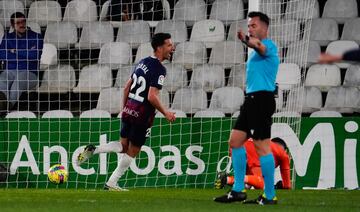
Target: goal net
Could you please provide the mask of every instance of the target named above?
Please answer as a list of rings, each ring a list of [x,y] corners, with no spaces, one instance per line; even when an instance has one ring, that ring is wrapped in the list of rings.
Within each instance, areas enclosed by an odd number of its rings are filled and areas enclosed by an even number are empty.
[[[29,59],[21,62],[39,61],[36,85],[20,93],[19,98],[3,110],[0,133],[0,187],[37,188],[57,187],[47,180],[47,171],[51,165],[62,163],[69,172],[69,182],[58,187],[75,188],[102,188],[123,155],[112,153],[96,155],[80,167],[75,162],[76,157],[89,142],[97,145],[119,139],[121,125],[119,117],[124,85],[136,65],[142,58],[152,55],[150,40],[153,33],[164,32],[170,33],[176,49],[170,61],[163,62],[168,71],[161,94],[162,103],[176,112],[177,120],[170,125],[158,112],[150,137],[135,161],[119,182],[122,187],[188,187],[199,188],[212,187],[217,171],[231,171],[227,142],[233,123],[244,100],[245,73],[248,50],[236,36],[240,29],[247,33],[247,14],[254,10],[264,11],[271,19],[269,36],[277,44],[281,61],[277,81],[280,89],[274,121],[288,124],[298,136],[300,130],[302,94],[311,22],[314,15],[315,0],[171,0],[148,0],[117,4],[110,1],[73,0],[64,5],[51,1],[14,0],[0,2],[0,33],[14,32],[14,28],[10,22],[11,14],[18,11],[26,14],[28,28],[42,35],[44,42],[40,59]],[[2,64],[5,70],[9,61],[4,60]],[[10,83],[12,79],[6,79],[0,83]],[[285,137],[279,131],[276,136]]]

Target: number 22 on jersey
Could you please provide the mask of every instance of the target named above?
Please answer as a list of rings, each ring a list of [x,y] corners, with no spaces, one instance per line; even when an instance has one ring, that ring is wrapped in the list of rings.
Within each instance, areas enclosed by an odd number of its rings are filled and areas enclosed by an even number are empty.
[[[130,91],[128,97],[137,101],[142,102],[144,101],[144,97],[140,95],[142,94],[142,93],[146,88],[146,81],[144,77],[142,76],[136,77],[138,76],[134,73],[132,76],[133,81],[131,87],[130,86]],[[133,89],[137,86],[135,85],[139,85],[139,87],[133,91]]]

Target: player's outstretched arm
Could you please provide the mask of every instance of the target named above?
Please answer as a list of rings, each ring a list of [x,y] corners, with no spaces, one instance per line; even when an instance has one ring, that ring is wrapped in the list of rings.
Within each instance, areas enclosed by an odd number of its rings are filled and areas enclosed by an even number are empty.
[[[150,87],[149,90],[148,97],[148,101],[160,112],[164,115],[167,120],[171,122],[175,121],[175,117],[174,113],[167,110],[162,104],[159,98],[159,89],[155,87]]]
[[[319,63],[332,63],[342,61],[340,60],[353,61],[360,62],[360,49],[354,49],[347,51],[342,55],[333,55],[325,53],[321,54],[318,60]]]

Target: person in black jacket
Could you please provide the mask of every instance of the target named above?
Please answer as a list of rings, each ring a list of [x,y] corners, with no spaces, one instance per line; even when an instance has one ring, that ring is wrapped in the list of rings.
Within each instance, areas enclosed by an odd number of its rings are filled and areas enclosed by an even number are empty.
[[[318,60],[319,63],[331,63],[338,62],[343,60],[347,61],[351,61],[360,62],[360,49],[351,49],[353,50],[346,51],[344,54],[340,55],[334,55],[326,53],[321,54]]]

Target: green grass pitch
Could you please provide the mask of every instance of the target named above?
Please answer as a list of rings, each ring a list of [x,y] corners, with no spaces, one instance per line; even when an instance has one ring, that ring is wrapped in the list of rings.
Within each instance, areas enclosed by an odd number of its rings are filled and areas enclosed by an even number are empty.
[[[244,205],[240,203],[222,204],[213,202],[212,198],[219,195],[224,194],[227,190],[203,189],[160,189],[146,188],[144,189],[132,189],[127,192],[112,192],[100,190],[48,189],[0,189],[0,212],[13,211],[19,212],[24,211],[94,211],[198,211],[260,211],[294,211],[360,211],[360,191],[333,190],[323,191],[315,190],[309,190],[277,191],[277,195],[279,199],[279,204],[271,206],[249,205]],[[252,190],[248,192],[248,198],[256,198],[260,191]]]

